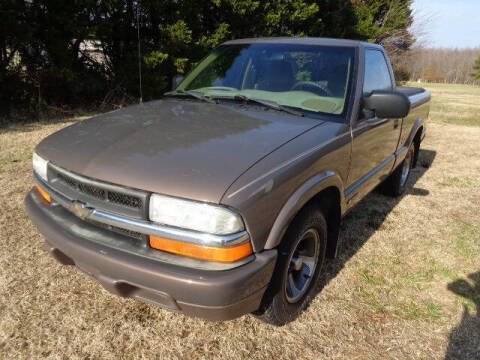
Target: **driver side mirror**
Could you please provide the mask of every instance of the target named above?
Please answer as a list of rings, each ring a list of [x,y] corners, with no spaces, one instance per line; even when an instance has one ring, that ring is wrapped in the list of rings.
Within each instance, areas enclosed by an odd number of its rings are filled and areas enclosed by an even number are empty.
[[[184,77],[183,75],[174,75],[172,79],[172,89],[176,89],[177,86],[183,81]]]
[[[407,116],[410,110],[411,104],[409,98],[404,94],[398,91],[384,90],[374,90],[367,96],[363,96],[363,106],[364,108],[374,112],[378,118],[403,118]]]

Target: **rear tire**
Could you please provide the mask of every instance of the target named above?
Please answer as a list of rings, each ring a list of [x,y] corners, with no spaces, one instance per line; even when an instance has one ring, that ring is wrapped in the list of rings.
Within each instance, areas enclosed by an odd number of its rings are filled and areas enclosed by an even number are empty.
[[[319,279],[325,260],[327,237],[327,225],[323,213],[312,206],[308,206],[295,219],[290,226],[278,249],[278,259],[272,280],[263,298],[261,307],[255,314],[264,321],[273,325],[281,326],[293,320],[304,310],[314,297]]]
[[[402,195],[405,191],[407,186],[408,180],[410,176],[414,161],[415,157],[415,144],[416,143],[412,142],[407,151],[406,157],[398,167],[394,171],[385,181],[382,185],[383,191],[386,195],[392,196],[396,197]]]

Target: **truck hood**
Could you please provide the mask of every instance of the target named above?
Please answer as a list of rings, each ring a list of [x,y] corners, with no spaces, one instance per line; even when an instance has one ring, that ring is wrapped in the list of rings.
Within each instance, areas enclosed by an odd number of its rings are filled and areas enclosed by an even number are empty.
[[[35,149],[39,155],[59,166],[82,175],[107,182],[163,194],[217,203],[232,182],[253,164],[296,136],[320,124],[319,120],[298,117],[272,110],[265,110],[252,106],[211,104],[172,98],[147,103],[108,113],[77,123],[47,137]]]

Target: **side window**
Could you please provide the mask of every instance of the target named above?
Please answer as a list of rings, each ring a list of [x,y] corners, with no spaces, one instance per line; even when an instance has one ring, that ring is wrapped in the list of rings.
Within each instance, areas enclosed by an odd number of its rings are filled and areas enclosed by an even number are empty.
[[[365,55],[365,74],[363,90],[364,93],[369,93],[374,90],[389,90],[392,88],[392,84],[390,75],[389,70],[384,56],[381,51],[375,50],[368,50],[367,48]]]

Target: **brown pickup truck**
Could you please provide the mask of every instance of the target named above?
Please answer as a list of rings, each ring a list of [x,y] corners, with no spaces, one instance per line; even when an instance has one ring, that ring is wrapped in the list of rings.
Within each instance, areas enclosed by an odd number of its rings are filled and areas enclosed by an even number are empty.
[[[401,195],[406,188],[411,168],[415,166],[421,142],[425,136],[430,94],[423,89],[396,87],[391,65],[382,47],[357,41],[314,38],[268,38],[229,41],[218,47],[161,99],[100,115],[65,128],[43,140],[36,148],[32,159],[36,186],[26,197],[25,203],[30,217],[44,236],[47,250],[62,264],[73,265],[94,278],[113,294],[131,297],[169,309],[213,320],[227,320],[252,312],[273,324],[281,325],[294,319],[314,296],[315,288],[327,258],[335,257],[340,246],[338,239],[341,218],[379,184],[386,194]]]

